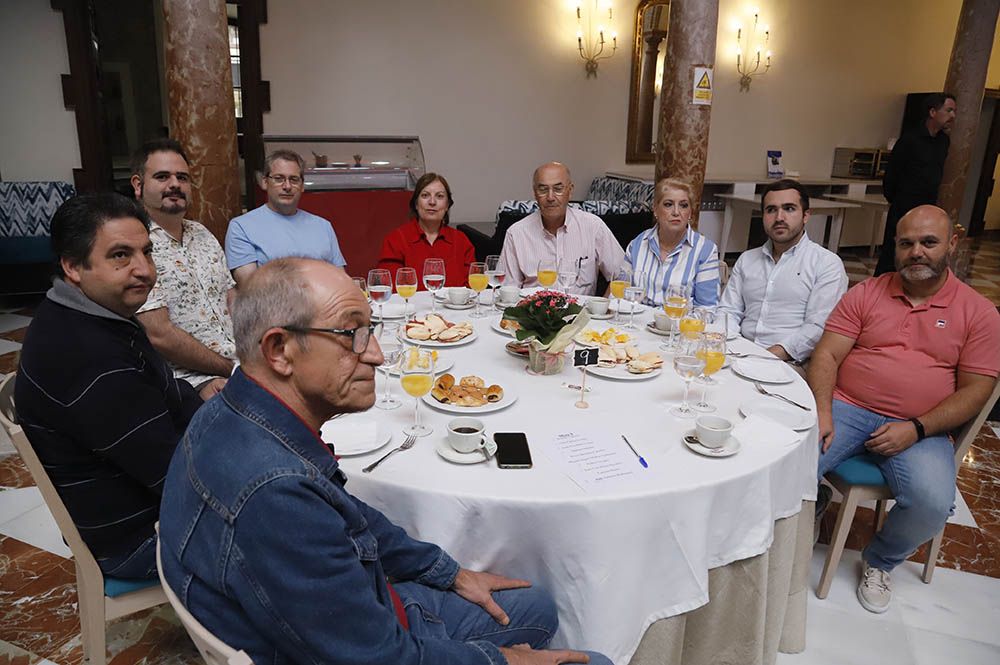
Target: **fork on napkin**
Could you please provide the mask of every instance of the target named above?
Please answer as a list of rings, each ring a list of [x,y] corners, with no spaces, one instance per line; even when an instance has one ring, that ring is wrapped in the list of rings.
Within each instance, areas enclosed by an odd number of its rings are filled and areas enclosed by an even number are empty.
[[[744,446],[760,444],[767,445],[788,446],[798,442],[805,434],[796,432],[790,428],[767,417],[759,414],[752,414],[733,428],[732,435]]]

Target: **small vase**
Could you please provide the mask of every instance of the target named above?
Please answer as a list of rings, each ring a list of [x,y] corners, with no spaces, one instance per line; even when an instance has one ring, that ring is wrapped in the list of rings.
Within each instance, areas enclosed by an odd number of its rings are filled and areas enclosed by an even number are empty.
[[[552,375],[560,373],[564,367],[566,356],[566,352],[551,353],[543,349],[536,349],[534,343],[529,346],[529,363],[528,368],[529,372],[538,375]]]

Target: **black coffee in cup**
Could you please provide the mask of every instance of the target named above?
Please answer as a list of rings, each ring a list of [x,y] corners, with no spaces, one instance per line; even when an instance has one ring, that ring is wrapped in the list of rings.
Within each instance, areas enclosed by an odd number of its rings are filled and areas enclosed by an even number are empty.
[[[467,427],[460,427],[452,430],[457,433],[466,434],[473,434],[479,431],[475,428]]]

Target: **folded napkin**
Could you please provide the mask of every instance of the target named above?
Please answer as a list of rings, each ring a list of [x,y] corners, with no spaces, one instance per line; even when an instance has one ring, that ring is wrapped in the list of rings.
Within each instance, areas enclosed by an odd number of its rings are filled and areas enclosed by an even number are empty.
[[[375,446],[377,433],[377,425],[374,420],[361,418],[344,417],[328,421],[321,427],[321,436],[325,442],[333,444],[336,454],[349,455],[370,450]]]
[[[793,444],[799,441],[803,435],[765,416],[756,413],[751,415],[733,428],[732,435],[743,445],[754,445],[759,444],[763,445],[786,446]]]
[[[388,302],[383,304],[382,308],[383,316],[388,319],[391,318],[402,318],[404,315],[405,302],[391,300]],[[377,318],[379,311],[379,307],[377,303],[372,303],[372,310],[373,316]]]

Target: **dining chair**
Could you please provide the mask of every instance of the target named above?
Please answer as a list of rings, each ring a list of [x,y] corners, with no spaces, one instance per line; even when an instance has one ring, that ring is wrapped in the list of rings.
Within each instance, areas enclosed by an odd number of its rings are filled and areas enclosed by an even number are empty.
[[[253,665],[253,661],[243,650],[238,651],[229,646],[206,629],[186,608],[172,590],[164,576],[161,555],[161,545],[158,538],[156,549],[156,560],[159,577],[162,588],[169,602],[203,658],[208,665]]]
[[[886,513],[886,502],[894,497],[871,453],[847,459],[826,475],[827,479],[843,496],[816,594],[821,600],[828,595],[839,562],[859,503],[866,500],[876,500],[875,533],[882,527]],[[1000,381],[998,379],[990,396],[979,413],[957,431],[955,439],[955,466],[957,471],[995,403],[1000,399]],[[930,584],[944,534],[943,527],[930,542],[922,578],[923,582]]]
[[[157,580],[143,580],[116,578],[104,576],[94,557],[82,539],[63,502],[18,422],[14,401],[15,374],[11,373],[0,382],[0,421],[29,471],[73,556],[75,565],[84,663],[88,665],[104,665],[106,661],[106,622],[145,609],[167,603],[167,598]]]

